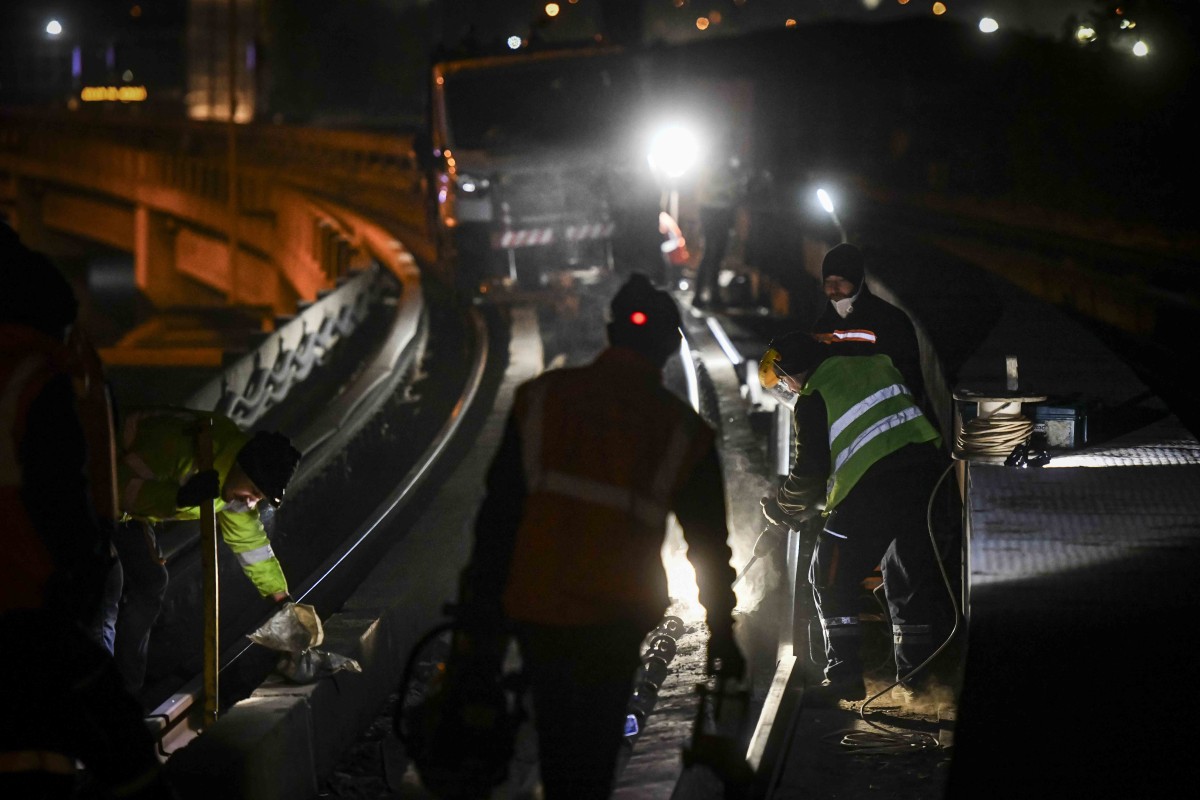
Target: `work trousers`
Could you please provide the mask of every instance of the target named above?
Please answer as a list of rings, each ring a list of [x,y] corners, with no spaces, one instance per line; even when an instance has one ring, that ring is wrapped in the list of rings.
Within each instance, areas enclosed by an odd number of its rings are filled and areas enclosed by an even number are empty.
[[[0,613],[0,641],[4,641],[6,656],[0,663],[0,798],[36,798],[121,797],[133,800],[165,800],[174,796],[165,783],[155,753],[155,746],[138,703],[123,687],[110,655],[77,625],[57,615],[42,610]],[[54,767],[54,757],[83,762],[86,772],[78,773],[59,768],[28,767],[21,760],[47,753],[40,761]]]
[[[928,530],[927,511],[930,496],[945,466],[939,450],[930,444],[908,445],[872,466],[828,518],[817,542],[809,572],[824,636],[827,680],[852,683],[862,677],[861,632],[858,616],[864,591],[863,582],[879,566],[891,621],[897,681],[903,678],[932,654],[944,633],[939,606],[949,601],[941,584],[936,552]]]
[[[640,657],[639,647],[650,627],[627,622],[613,624],[569,627],[521,624],[516,629],[524,675],[530,686],[538,744],[540,773],[544,800],[605,800],[614,788],[616,767],[624,735],[624,724]]]
[[[705,206],[700,209],[700,219],[704,240],[703,253],[697,268],[695,298],[702,303],[716,303],[718,299],[719,281],[719,272],[727,250],[735,213],[733,207],[723,206]]]
[[[115,623],[114,659],[129,691],[136,693],[142,689],[146,673],[150,635],[161,610],[168,583],[168,575],[153,527],[147,523],[134,521],[118,524],[114,538],[123,578],[123,588],[118,608],[110,604],[109,612]]]

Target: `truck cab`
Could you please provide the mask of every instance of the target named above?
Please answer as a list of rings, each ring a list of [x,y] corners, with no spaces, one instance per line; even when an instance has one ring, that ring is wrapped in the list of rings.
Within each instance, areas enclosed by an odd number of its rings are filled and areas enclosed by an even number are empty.
[[[517,291],[535,291],[628,268],[654,272],[658,265],[660,193],[645,159],[644,122],[650,102],[641,65],[619,48],[597,46],[440,60],[431,69],[429,124],[431,216],[441,259],[450,263],[458,289],[491,296]]]

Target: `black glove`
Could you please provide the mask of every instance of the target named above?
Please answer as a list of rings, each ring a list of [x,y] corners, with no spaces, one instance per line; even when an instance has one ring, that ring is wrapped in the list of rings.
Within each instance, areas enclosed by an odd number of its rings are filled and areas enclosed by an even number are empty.
[[[216,499],[220,494],[220,481],[218,473],[215,469],[200,471],[187,480],[179,489],[176,496],[176,506],[182,508],[198,506],[202,501]]]
[[[744,675],[746,667],[746,662],[734,639],[732,631],[714,631],[710,636],[707,648],[707,659],[706,666],[707,674],[730,679],[740,680]]]
[[[764,517],[773,525],[788,525],[790,522],[790,517],[780,506],[774,494],[762,497],[760,501]]]

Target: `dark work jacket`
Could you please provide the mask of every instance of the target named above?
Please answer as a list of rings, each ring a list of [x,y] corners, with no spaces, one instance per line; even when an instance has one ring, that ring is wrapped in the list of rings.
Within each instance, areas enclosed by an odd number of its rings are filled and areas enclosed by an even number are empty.
[[[831,303],[827,302],[824,311],[812,328],[813,334],[825,334],[854,331],[866,331],[875,335],[875,345],[849,340],[832,339],[837,350],[830,355],[869,355],[879,352],[886,354],[901,373],[917,405],[928,414],[927,400],[921,366],[919,347],[914,326],[905,312],[873,294],[864,282],[850,314],[844,319],[839,316]]]

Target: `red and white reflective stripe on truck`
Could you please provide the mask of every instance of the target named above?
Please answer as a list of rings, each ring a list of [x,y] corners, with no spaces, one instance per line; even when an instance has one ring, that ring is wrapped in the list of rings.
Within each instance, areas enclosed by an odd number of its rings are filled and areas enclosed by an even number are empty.
[[[495,237],[493,247],[502,249],[548,245],[554,241],[554,229],[550,227],[503,231]]]
[[[568,241],[580,241],[601,238],[605,238],[611,235],[615,226],[611,223],[590,223],[592,224],[570,225],[565,228],[565,239]]]
[[[497,249],[510,249],[524,247],[550,245],[559,239],[554,227],[540,227],[503,231],[493,236],[493,247]],[[615,227],[613,223],[586,223],[566,226],[561,233],[564,241],[572,242],[611,237]]]

